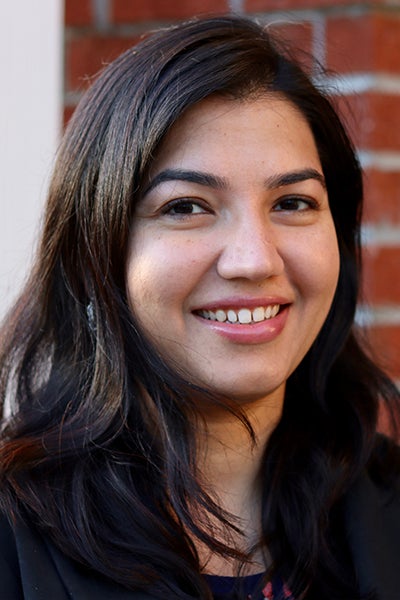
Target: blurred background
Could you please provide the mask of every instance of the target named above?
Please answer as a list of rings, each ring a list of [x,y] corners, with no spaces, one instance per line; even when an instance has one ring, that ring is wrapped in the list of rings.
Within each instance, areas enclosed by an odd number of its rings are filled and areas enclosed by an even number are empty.
[[[97,72],[121,52],[136,43],[144,32],[199,14],[235,12],[249,15],[269,25],[280,35],[314,57],[331,72],[326,81],[351,133],[365,172],[366,204],[363,233],[365,271],[363,300],[358,312],[358,321],[367,327],[371,344],[381,363],[400,385],[400,0],[377,0],[373,2],[351,0],[41,0],[3,0],[0,9],[0,59],[2,90],[0,101],[0,316],[5,314],[28,272],[38,234],[49,174],[62,131],[84,91]]]

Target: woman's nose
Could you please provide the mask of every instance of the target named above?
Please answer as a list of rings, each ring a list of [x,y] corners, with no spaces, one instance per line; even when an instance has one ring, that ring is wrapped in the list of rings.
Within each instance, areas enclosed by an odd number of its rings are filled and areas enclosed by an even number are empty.
[[[273,230],[273,226],[262,218],[243,218],[240,223],[233,224],[225,234],[222,249],[217,262],[217,271],[222,278],[229,279],[243,278],[255,281],[261,281],[267,278],[282,274],[284,267],[284,261],[279,252],[276,234]]]

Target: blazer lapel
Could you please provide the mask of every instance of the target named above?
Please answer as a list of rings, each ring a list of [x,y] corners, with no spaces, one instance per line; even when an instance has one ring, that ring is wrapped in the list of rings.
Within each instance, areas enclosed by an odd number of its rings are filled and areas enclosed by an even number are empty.
[[[35,531],[23,524],[18,524],[15,530],[15,536],[25,600],[129,600],[156,600],[153,596],[138,592],[132,592],[117,584],[101,578],[80,567],[61,553],[58,549]]]
[[[349,543],[354,560],[354,564],[359,580],[360,590],[367,598],[375,600],[398,600],[400,596],[400,495],[399,490],[380,488],[373,483],[365,472],[352,488],[345,500],[345,520]]]

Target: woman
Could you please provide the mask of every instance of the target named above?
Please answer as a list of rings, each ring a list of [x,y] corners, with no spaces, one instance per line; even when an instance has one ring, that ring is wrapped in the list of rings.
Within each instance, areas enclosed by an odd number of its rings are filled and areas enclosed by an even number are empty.
[[[230,16],[191,21],[149,37],[107,67],[83,99],[67,129],[54,172],[36,265],[26,288],[5,324],[2,340],[2,397],[7,399],[9,416],[4,420],[1,450],[1,571],[7,598],[285,598],[371,598],[386,600],[397,597],[400,557],[399,455],[395,443],[376,433],[381,402],[395,415],[399,398],[395,387],[369,359],[356,336],[353,323],[358,292],[360,260],[359,231],[362,196],[361,173],[350,142],[332,106],[295,61],[271,39],[267,31],[249,20]]]

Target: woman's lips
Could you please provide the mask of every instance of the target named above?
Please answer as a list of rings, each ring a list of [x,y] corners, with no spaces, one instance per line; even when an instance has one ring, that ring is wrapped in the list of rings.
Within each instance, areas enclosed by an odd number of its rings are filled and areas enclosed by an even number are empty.
[[[229,340],[236,343],[249,344],[256,344],[269,342],[275,339],[283,329],[290,309],[290,304],[269,304],[262,306],[257,306],[254,308],[245,307],[225,308],[203,309],[194,311],[194,315],[206,326],[216,333]]]

